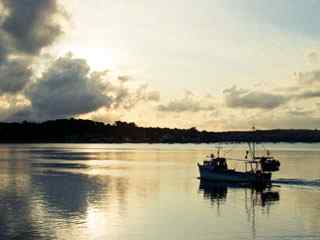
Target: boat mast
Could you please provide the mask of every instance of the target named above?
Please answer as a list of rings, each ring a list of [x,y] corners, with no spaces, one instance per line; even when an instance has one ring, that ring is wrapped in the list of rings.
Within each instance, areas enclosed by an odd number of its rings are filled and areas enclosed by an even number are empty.
[[[256,145],[254,140],[253,138],[252,147],[252,152],[253,160],[255,160],[256,156],[255,155]],[[255,126],[252,127],[253,133],[256,131]],[[255,135],[254,133],[253,135]]]
[[[256,152],[255,154],[256,149],[256,145],[254,137],[255,135],[254,133],[256,130],[255,126],[253,126],[252,129],[253,132],[252,137],[253,135],[251,143],[250,140],[248,143],[249,149],[251,156],[251,161],[249,161],[250,165],[251,171],[253,171],[253,162],[255,162],[256,158]],[[246,172],[247,170],[247,163],[246,165]],[[256,171],[257,169],[257,164],[256,166]]]

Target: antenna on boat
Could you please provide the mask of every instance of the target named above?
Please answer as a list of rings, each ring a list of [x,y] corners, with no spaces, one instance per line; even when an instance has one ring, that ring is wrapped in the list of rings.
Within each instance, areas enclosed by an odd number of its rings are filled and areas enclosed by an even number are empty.
[[[223,148],[219,142],[216,146],[217,152],[217,158],[220,158],[220,154],[223,149]],[[222,153],[223,155],[223,152]]]
[[[266,153],[269,158],[270,154],[270,150],[267,149],[266,152]]]

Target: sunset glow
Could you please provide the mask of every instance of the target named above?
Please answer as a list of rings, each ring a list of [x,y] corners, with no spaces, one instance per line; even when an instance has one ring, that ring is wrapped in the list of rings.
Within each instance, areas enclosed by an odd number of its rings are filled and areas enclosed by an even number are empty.
[[[315,11],[319,6],[318,1],[311,1],[305,5],[297,1],[259,1],[251,2],[244,0],[235,2],[230,0],[220,1],[168,1],[105,1],[74,0],[66,2],[61,1],[41,6],[44,14],[35,17],[35,23],[30,22],[28,26],[34,32],[20,39],[20,33],[10,27],[11,21],[21,21],[18,15],[12,15],[2,27],[3,51],[3,62],[0,67],[1,77],[11,81],[4,81],[0,87],[1,93],[8,99],[14,99],[16,94],[23,95],[30,104],[24,108],[9,104],[3,104],[1,111],[2,121],[23,120],[39,121],[65,117],[81,117],[108,122],[117,120],[134,121],[141,126],[183,127],[187,128],[194,127],[205,130],[248,129],[253,122],[260,128],[315,128],[320,124],[319,105],[319,77],[320,59],[319,34],[316,27],[320,19]],[[67,95],[72,91],[74,96],[64,97],[65,102],[58,97],[58,92],[49,97],[55,106],[70,104],[75,106],[64,110],[52,109],[49,115],[45,107],[47,99],[44,95],[49,86],[58,89],[64,89]],[[121,87],[110,86],[100,89],[94,84],[102,80],[89,77],[95,71],[108,71],[110,76],[117,76],[124,81]],[[62,81],[56,81],[56,72],[60,72],[63,64],[50,68],[59,58],[83,72],[76,76],[67,69],[62,70],[65,76],[59,75]],[[47,68],[51,78],[41,77],[41,68]],[[3,8],[9,13],[15,5],[3,4]],[[73,79],[74,83],[67,85],[64,78]],[[34,65],[32,71],[28,68],[31,61]],[[150,98],[145,97],[152,94],[159,97]],[[75,84],[80,92],[73,91]],[[20,73],[14,75],[13,68]],[[70,53],[72,58],[64,59]],[[136,90],[144,88],[143,93]],[[48,63],[43,59],[51,59]],[[106,99],[112,95],[114,99]],[[238,121],[232,121],[236,117]]]

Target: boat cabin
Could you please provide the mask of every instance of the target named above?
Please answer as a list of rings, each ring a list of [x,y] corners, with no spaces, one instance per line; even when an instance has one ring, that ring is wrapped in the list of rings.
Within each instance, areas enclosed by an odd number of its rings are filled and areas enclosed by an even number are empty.
[[[216,159],[212,153],[210,156],[210,159],[207,161],[205,161],[203,162],[204,166],[212,170],[220,170],[224,171],[228,170],[228,168],[227,164],[226,159],[221,157],[216,157]]]

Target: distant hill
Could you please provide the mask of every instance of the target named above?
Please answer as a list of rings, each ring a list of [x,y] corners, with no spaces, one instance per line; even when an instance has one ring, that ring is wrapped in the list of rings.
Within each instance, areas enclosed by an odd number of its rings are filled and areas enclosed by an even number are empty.
[[[27,122],[13,123],[0,122],[0,143],[38,143],[42,142],[47,143],[204,143],[227,142],[246,142],[250,141],[261,142],[288,142],[292,143],[299,142],[320,142],[320,131],[316,130],[281,129],[249,131],[237,131],[215,132],[199,131],[195,128],[185,129],[151,128],[138,127],[135,123],[130,123],[118,121],[114,124],[106,124],[88,120],[75,119],[63,119],[48,121],[40,123]]]

